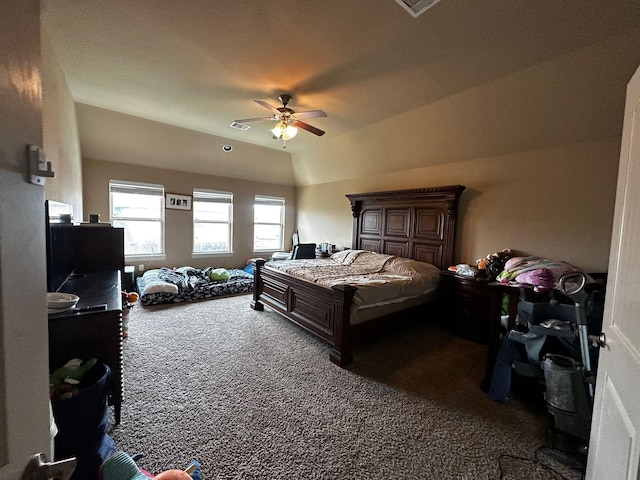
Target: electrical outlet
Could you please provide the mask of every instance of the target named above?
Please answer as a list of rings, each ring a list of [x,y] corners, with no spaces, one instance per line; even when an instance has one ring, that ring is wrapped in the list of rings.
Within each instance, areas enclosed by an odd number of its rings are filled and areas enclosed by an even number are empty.
[[[138,270],[140,271],[144,271],[144,264],[139,264],[138,266]]]

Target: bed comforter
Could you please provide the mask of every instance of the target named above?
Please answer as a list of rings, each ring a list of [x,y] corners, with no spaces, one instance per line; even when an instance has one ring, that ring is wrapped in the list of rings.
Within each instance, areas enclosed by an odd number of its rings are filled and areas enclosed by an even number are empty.
[[[269,262],[270,267],[327,288],[340,284],[352,285],[358,288],[353,301],[354,307],[363,308],[399,302],[431,292],[437,289],[440,277],[440,270],[433,265],[406,258],[360,250],[348,250],[334,254],[327,259],[295,260]]]

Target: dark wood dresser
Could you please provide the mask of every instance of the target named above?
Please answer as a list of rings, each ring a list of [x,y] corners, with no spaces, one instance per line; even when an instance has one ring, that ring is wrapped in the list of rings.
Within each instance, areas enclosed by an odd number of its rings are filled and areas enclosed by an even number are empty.
[[[118,269],[70,275],[64,283],[59,287],[58,291],[78,295],[80,299],[75,310],[69,312],[49,315],[49,357],[50,371],[57,369],[73,358],[85,360],[95,357],[100,362],[109,366],[112,373],[113,387],[112,402],[116,424],[120,423],[121,405],[123,399],[122,332],[122,312],[121,273]]]

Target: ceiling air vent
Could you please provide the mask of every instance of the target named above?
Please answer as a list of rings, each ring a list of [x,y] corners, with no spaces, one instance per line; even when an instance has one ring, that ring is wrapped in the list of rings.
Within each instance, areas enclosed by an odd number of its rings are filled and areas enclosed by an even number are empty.
[[[230,125],[231,128],[235,128],[240,130],[245,131],[251,128],[251,127],[252,126],[248,125],[234,121]]]
[[[441,0],[395,0],[400,5],[415,18],[422,14],[428,9],[439,2]]]

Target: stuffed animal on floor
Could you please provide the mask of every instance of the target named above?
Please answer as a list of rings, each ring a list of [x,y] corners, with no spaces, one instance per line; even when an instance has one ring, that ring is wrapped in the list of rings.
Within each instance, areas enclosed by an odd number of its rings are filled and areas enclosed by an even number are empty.
[[[203,270],[203,274],[211,281],[227,281],[230,277],[230,273],[227,269],[223,268],[215,268],[209,267]]]
[[[201,467],[200,463],[194,460],[191,461],[188,468],[184,470],[172,469],[164,471],[154,476],[154,475],[147,471],[138,467],[133,458],[124,452],[118,452],[105,461],[100,468],[98,480],[147,480],[151,479],[158,480],[201,480]]]

